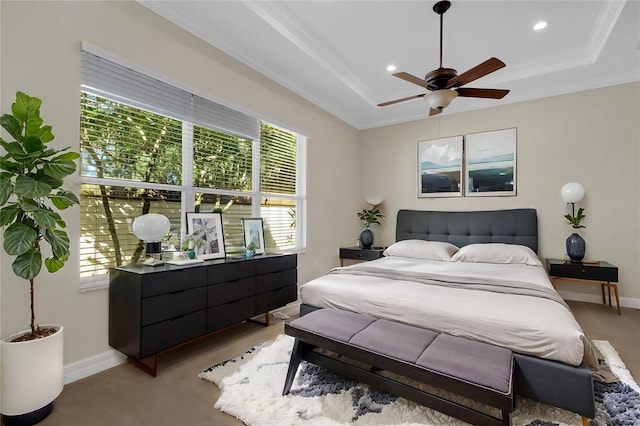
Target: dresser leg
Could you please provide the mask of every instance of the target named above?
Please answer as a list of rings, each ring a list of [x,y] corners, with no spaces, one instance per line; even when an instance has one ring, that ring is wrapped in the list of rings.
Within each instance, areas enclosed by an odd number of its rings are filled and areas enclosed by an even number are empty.
[[[135,366],[148,374],[152,375],[153,377],[157,377],[158,357],[159,353],[152,356],[152,365],[150,366],[146,364],[139,360],[134,359],[129,356],[128,361],[131,362]]]

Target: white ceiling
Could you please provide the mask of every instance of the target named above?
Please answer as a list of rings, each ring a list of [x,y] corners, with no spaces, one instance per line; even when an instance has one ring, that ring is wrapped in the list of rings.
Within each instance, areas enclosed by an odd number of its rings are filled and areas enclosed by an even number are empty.
[[[436,1],[168,1],[138,0],[143,5],[272,79],[358,129],[362,129],[426,118],[429,107],[420,99],[378,108],[377,103],[427,92],[418,86],[392,76],[385,68],[393,62],[397,69],[420,77],[439,66],[439,16],[431,10]],[[459,74],[494,56],[506,62],[506,67],[465,86],[472,87],[510,89],[510,93],[501,100],[458,97],[442,114],[448,114],[640,80],[640,1],[509,1],[453,0],[451,8],[444,16],[444,43],[443,66],[456,69]],[[548,21],[547,29],[535,32],[531,28],[539,20]]]

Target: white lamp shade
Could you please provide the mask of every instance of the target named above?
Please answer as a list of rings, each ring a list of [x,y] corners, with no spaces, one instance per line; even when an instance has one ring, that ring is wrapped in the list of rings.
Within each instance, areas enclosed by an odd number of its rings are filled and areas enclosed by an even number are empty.
[[[170,223],[168,218],[164,215],[153,213],[149,213],[135,218],[132,227],[134,234],[140,239],[146,242],[159,242],[166,236],[170,229]]]
[[[374,206],[380,205],[384,200],[385,199],[381,196],[377,195],[371,195],[366,197],[366,202],[371,205]]]
[[[437,90],[427,94],[424,98],[431,108],[436,109],[442,109],[447,107],[451,102],[454,99],[459,95],[455,90],[446,89],[441,90]]]
[[[564,185],[561,189],[561,193],[563,200],[567,203],[576,203],[580,201],[584,197],[585,193],[584,187],[579,183],[572,182]]]

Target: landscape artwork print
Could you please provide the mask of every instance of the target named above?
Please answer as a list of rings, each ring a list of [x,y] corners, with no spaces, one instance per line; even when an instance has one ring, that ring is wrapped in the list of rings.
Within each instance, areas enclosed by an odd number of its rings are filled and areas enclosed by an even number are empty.
[[[465,196],[509,196],[516,195],[516,128],[510,128],[501,130],[469,134],[465,135]]]
[[[418,142],[418,197],[453,197],[462,195],[462,181],[463,135]]]

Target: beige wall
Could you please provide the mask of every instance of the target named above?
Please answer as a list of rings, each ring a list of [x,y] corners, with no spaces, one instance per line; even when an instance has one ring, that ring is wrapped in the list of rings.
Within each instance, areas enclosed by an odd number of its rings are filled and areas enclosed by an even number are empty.
[[[337,247],[352,241],[344,237],[357,232],[357,219],[354,212],[362,206],[354,195],[359,189],[357,177],[358,135],[356,130],[284,88],[180,29],[134,2],[18,2],[1,1],[1,109],[8,112],[17,90],[44,99],[42,113],[47,123],[52,124],[57,147],[71,146],[79,150],[80,45],[84,41],[161,74],[213,99],[309,136],[307,181],[309,231],[307,236],[308,250],[299,256],[299,280],[303,282],[338,264]],[[107,351],[107,290],[101,290],[80,294],[78,277],[79,207],[64,212],[72,244],[72,257],[64,269],[55,274],[42,273],[37,279],[36,305],[38,321],[61,323],[65,328],[65,364]],[[27,328],[29,321],[27,284],[14,277],[10,267],[12,259],[1,252],[1,336]],[[69,178],[67,186],[78,194],[80,180],[78,175]]]
[[[583,184],[587,193],[578,206],[585,208],[585,228],[578,231],[586,240],[587,247],[586,258],[606,260],[618,266],[620,295],[628,306],[640,307],[640,171],[640,83],[628,84],[447,116],[361,131],[361,165],[365,192],[378,191],[386,197],[382,208],[387,217],[377,233],[376,244],[394,242],[395,214],[398,209],[441,210],[474,210],[531,207],[538,209],[540,242],[539,250],[542,257],[564,257],[564,242],[573,229],[563,217],[567,209],[560,195],[560,189],[565,183],[575,181]],[[517,127],[517,197],[460,198],[417,198],[417,141],[512,127]],[[560,291],[598,293],[599,287],[562,283]]]

